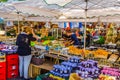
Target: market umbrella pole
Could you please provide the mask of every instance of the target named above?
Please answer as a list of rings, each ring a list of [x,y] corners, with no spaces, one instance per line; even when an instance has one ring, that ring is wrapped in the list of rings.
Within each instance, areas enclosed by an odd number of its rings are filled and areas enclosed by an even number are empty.
[[[86,43],[86,33],[87,21],[87,15],[88,7],[87,9],[88,5],[88,0],[85,0],[86,4],[85,11],[85,20],[84,33],[84,55],[83,53],[85,59],[85,55]]]
[[[87,21],[87,8],[85,11],[85,20],[84,33],[84,51],[85,53],[86,45],[86,33]]]
[[[19,28],[20,23],[19,16],[19,12],[17,12],[18,16],[18,35],[20,32],[20,26]]]

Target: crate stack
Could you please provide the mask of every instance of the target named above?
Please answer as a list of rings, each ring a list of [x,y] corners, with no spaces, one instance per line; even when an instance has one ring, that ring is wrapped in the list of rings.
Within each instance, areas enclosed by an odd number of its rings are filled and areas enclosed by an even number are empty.
[[[7,71],[7,78],[13,78],[18,77],[18,69],[19,71],[18,63],[19,59],[18,58],[18,54],[8,54],[10,55],[6,55],[7,69],[6,67]]]
[[[4,55],[0,56],[0,80],[6,80],[6,57],[7,56]]]

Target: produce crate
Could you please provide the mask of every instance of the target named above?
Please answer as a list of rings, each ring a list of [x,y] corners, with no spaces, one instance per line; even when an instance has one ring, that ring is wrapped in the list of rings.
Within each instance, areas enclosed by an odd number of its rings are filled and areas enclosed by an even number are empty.
[[[4,56],[0,56],[0,62],[5,62],[6,60],[6,55],[2,55]]]
[[[42,74],[36,77],[36,80],[41,80],[46,77],[49,77],[50,73],[45,73],[47,74]],[[70,80],[66,78],[66,79],[63,80]]]
[[[69,80],[82,80],[76,73],[72,73],[70,76]]]
[[[118,61],[113,63],[113,67],[116,68],[120,69],[120,62]]]
[[[7,67],[7,78],[14,78],[18,77],[19,65],[18,66],[19,61],[18,54],[8,54],[10,55],[6,55],[6,59]]]
[[[14,78],[18,77],[18,71],[17,70],[13,70],[7,73],[7,78],[10,78],[8,79],[13,78]]]
[[[62,78],[58,76],[56,76],[52,74],[48,75],[56,80],[70,80],[67,78]]]
[[[29,69],[29,77],[33,78],[36,77],[36,76],[41,74],[41,70],[45,70],[49,71],[53,69],[53,67],[54,63],[49,61],[44,62],[42,65],[38,65],[30,64]]]
[[[100,65],[97,66],[101,67],[108,66],[108,67],[112,67],[113,66],[112,62],[111,62],[106,59],[102,59],[102,58],[98,60],[98,64]]]
[[[44,74],[37,76],[36,80],[41,80],[46,77],[49,77],[50,73],[45,73],[47,74]]]
[[[0,80],[6,80],[6,62],[0,62]]]

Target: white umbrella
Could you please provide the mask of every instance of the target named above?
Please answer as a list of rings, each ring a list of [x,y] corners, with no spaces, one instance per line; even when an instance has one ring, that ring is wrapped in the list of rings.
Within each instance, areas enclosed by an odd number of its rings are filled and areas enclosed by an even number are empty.
[[[93,16],[97,17],[103,15],[101,16],[111,15],[120,14],[120,0],[26,0],[26,1],[18,3],[12,3],[13,6],[18,10],[24,13],[26,13],[38,15],[42,16],[48,18],[46,17],[54,18],[58,17],[62,14],[69,18],[69,17],[73,18],[77,18],[77,19],[81,18],[81,17],[85,19],[85,23],[84,36],[84,49],[85,51],[86,39],[85,41],[86,33],[86,23],[88,19],[86,18],[89,17],[93,17]]]
[[[66,4],[65,4],[65,1],[64,0],[57,0],[52,2],[51,0],[45,0],[48,4],[57,4],[61,6],[64,6],[64,8],[66,8],[66,10],[65,11],[74,10],[75,8],[77,8],[77,10],[81,10],[81,12],[84,11],[84,14],[85,16],[84,17],[85,18],[85,27],[84,27],[84,51],[85,51],[85,47],[86,47],[86,25],[87,25],[87,16],[88,16],[88,11],[91,10],[94,12],[94,9],[97,12],[97,11],[100,11],[98,12],[99,15],[102,15],[102,14],[99,14],[99,12],[103,12],[105,14],[103,11],[112,10],[116,9],[117,11],[120,11],[120,0],[66,0]],[[120,14],[119,12],[116,13]],[[76,15],[76,14],[73,14],[73,15]],[[94,14],[95,15],[98,13]],[[66,4],[68,4],[67,6]],[[64,5],[66,5],[65,7]],[[113,14],[113,12],[111,12]],[[71,4],[71,6],[70,5]],[[115,8],[115,7],[117,7]],[[78,9],[78,8],[80,8]],[[63,4],[64,3],[64,4]],[[71,7],[72,6],[72,7]],[[70,8],[69,8],[70,7]],[[63,10],[64,11],[64,10]],[[69,12],[68,12],[69,13]],[[71,14],[72,15],[72,14]]]

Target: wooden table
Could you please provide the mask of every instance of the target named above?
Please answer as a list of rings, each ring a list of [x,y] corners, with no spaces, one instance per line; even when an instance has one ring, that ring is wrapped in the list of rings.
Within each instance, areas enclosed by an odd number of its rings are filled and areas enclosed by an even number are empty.
[[[40,74],[41,74],[41,71],[42,69],[47,70],[49,71],[53,69],[53,67],[54,63],[49,61],[44,62],[42,65],[38,65],[30,64],[29,71],[29,75],[31,78],[35,77]]]

